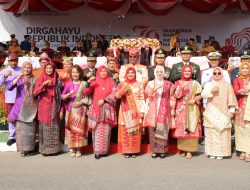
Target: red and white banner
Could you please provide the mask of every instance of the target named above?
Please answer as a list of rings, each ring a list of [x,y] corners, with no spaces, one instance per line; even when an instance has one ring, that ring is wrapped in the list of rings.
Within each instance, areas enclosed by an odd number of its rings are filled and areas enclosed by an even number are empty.
[[[92,36],[92,40],[96,40],[96,36],[100,33],[105,34],[107,38],[119,35],[122,37],[144,37],[159,38],[163,43],[165,47],[168,47],[170,38],[176,31],[181,31],[180,39],[181,45],[185,45],[186,41],[191,37],[195,38],[196,35],[200,35],[204,41],[210,36],[215,36],[222,46],[226,38],[231,38],[234,46],[239,50],[244,46],[248,46],[250,41],[250,15],[246,14],[225,13],[221,14],[207,14],[195,12],[180,5],[176,5],[167,15],[160,16],[144,13],[139,14],[133,13],[117,16],[117,14],[101,11],[86,7],[81,7],[65,12],[55,10],[51,10],[40,12],[24,12],[19,14],[10,12],[0,11],[0,41],[6,41],[10,40],[9,35],[14,33],[21,42],[25,34],[31,35],[37,42],[37,44],[40,48],[44,46],[44,41],[50,41],[53,48],[57,47],[61,40],[66,40],[71,47],[75,46],[75,41],[84,39],[87,32],[91,32]],[[126,9],[126,2],[119,7],[118,2],[116,9],[110,11],[120,10],[122,14],[122,9]],[[144,5],[144,9],[146,9],[148,1],[140,1],[140,5]],[[154,8],[157,9],[157,3]]]

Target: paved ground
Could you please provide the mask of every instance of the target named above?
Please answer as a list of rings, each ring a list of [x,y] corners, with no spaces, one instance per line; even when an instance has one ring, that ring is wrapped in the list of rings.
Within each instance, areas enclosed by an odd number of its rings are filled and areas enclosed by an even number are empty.
[[[99,160],[95,160],[92,155],[86,155],[80,158],[70,158],[69,153],[64,154],[52,157],[44,157],[40,155],[36,155],[31,157],[21,158],[18,152],[0,152],[0,189],[22,189],[28,190],[31,189],[68,189],[104,189],[127,190],[147,189],[152,190],[156,189],[173,190],[177,189],[184,190],[217,190],[250,190],[250,164],[244,161],[240,161],[235,155],[230,159],[224,159],[223,161],[207,159],[205,155],[199,155],[190,160],[183,159],[177,155],[173,155],[163,159],[158,158],[153,161],[149,154],[140,156],[135,159],[126,159],[122,156],[118,154],[103,158]]]

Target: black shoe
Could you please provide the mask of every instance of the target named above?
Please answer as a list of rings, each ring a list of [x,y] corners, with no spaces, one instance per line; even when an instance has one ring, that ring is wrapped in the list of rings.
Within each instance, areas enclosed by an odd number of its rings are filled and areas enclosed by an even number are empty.
[[[97,159],[97,160],[101,158],[101,155],[99,154],[95,154],[95,159]]]
[[[16,140],[14,139],[10,139],[7,141],[7,145],[10,146],[16,142]]]
[[[154,153],[150,156],[154,159],[157,158],[157,154]]]
[[[166,156],[166,154],[162,153],[158,156],[162,159],[164,159]]]
[[[125,158],[129,158],[131,156],[129,154],[125,154],[124,156]]]
[[[25,157],[25,151],[21,151],[21,157]]]
[[[134,158],[138,157],[137,156],[133,154],[131,157]]]

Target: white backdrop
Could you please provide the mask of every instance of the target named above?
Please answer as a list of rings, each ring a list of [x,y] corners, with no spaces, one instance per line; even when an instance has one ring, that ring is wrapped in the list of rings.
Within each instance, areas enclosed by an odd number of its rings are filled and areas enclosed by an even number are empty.
[[[184,45],[186,40],[197,35],[201,35],[203,40],[208,38],[209,35],[214,35],[223,46],[225,38],[230,38],[233,33],[236,33],[233,38],[235,46],[239,47],[240,50],[243,45],[250,41],[250,37],[248,29],[250,26],[250,15],[234,14],[231,15],[227,14],[203,14],[194,12],[183,7],[176,7],[168,14],[164,16],[154,16],[150,14],[127,14],[123,19],[113,14],[82,7],[68,12],[25,12],[18,16],[14,16],[14,14],[2,11],[0,11],[0,33],[1,31],[0,41],[5,41],[9,40],[9,35],[13,33],[17,35],[19,42],[23,40],[23,35],[28,34],[32,35],[36,40],[39,47],[43,46],[45,40],[49,39],[54,47],[58,46],[60,39],[66,39],[72,48],[77,38],[84,38],[87,31],[93,33],[92,40],[100,33],[107,35],[115,35],[119,34],[123,37],[156,37],[158,36],[167,48],[170,37],[175,31],[180,29],[181,33],[181,45]]]

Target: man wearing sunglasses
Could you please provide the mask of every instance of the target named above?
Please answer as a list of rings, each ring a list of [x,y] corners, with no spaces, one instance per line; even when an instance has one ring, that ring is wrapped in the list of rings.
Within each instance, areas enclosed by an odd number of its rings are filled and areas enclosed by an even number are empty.
[[[125,80],[125,75],[127,68],[133,66],[135,68],[136,72],[136,80],[141,83],[143,83],[144,87],[147,84],[148,80],[148,70],[146,66],[139,63],[140,50],[136,48],[131,48],[129,51],[129,64],[122,65],[120,69],[119,78],[120,82],[124,82]]]
[[[218,52],[210,52],[207,56],[207,57],[209,60],[209,62],[210,68],[203,71],[202,75],[201,82],[202,87],[204,87],[206,83],[211,81],[213,76],[213,69],[219,66],[221,56],[223,56]],[[223,70],[223,73],[222,73],[225,80],[226,81],[229,83],[231,83],[229,74],[228,73],[226,70]]]
[[[170,81],[173,82],[174,82],[181,79],[182,73],[182,68],[184,65],[188,65],[192,66],[193,69],[192,78],[200,83],[201,83],[200,69],[199,65],[198,65],[194,63],[190,62],[191,56],[192,58],[192,53],[193,49],[189,46],[185,46],[180,48],[181,57],[183,61],[179,63],[174,64],[172,67],[171,73],[170,76]]]
[[[157,65],[162,65],[164,68],[165,74],[164,78],[165,80],[169,80],[171,69],[165,66],[164,64],[166,57],[167,53],[165,49],[161,48],[160,48],[155,51],[155,56],[154,60],[155,66],[150,66],[148,69],[149,80],[154,80],[155,78],[154,74],[154,70]]]

